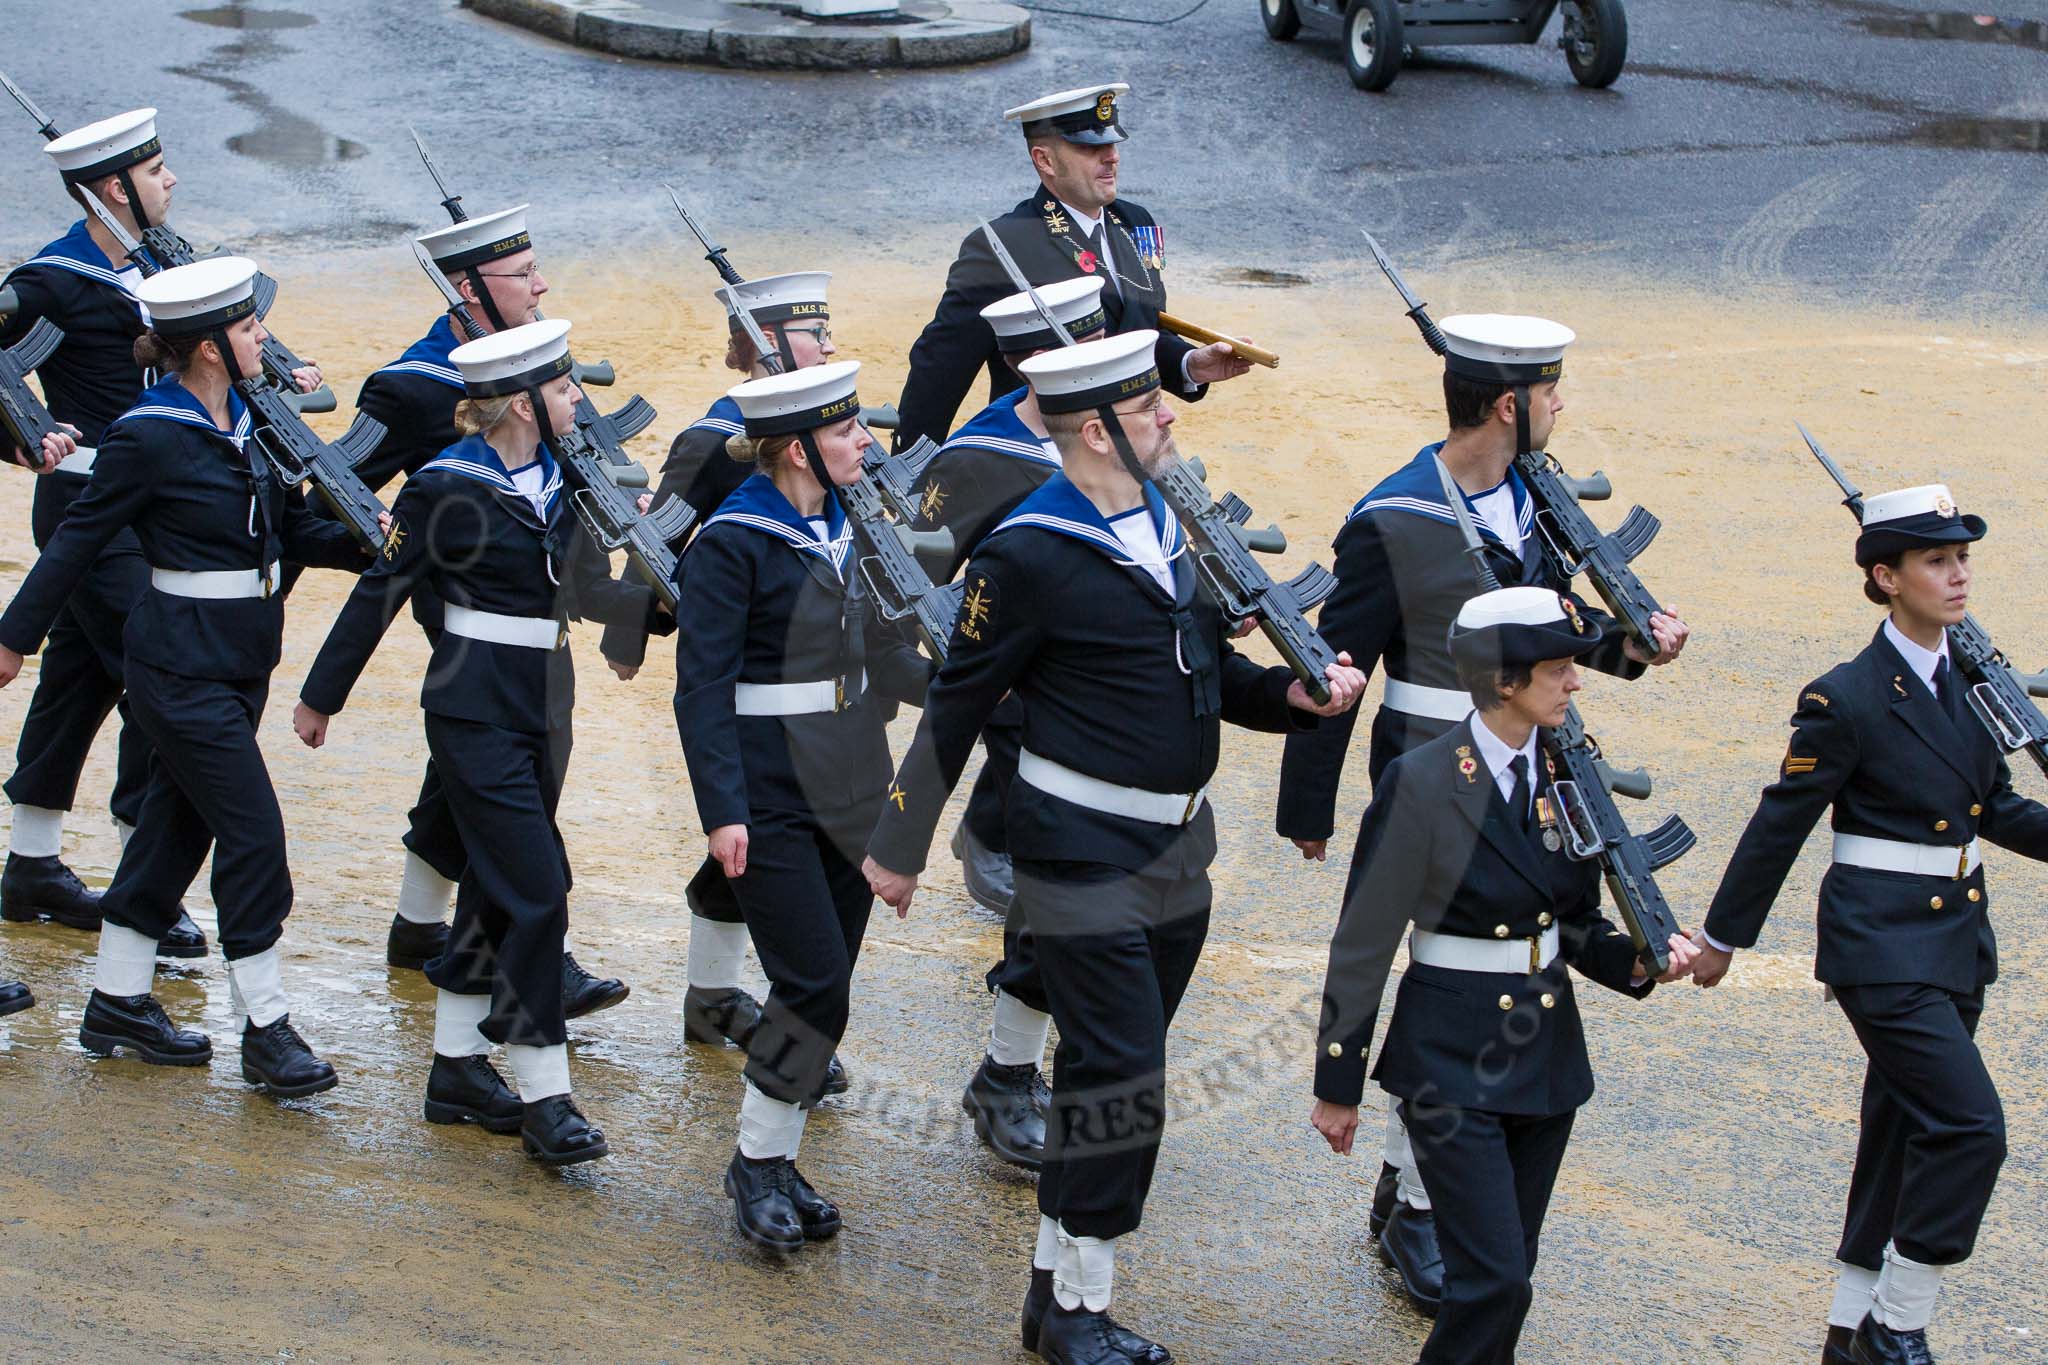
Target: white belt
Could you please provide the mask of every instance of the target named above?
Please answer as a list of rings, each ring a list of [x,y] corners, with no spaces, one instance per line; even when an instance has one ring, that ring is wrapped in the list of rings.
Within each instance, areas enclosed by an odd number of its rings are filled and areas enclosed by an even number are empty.
[[[1560,940],[1559,929],[1554,923],[1535,938],[1501,939],[1490,940],[1416,929],[1411,933],[1410,952],[1411,962],[1451,970],[1499,974],[1529,975],[1546,967],[1558,957]]]
[[[1113,784],[1075,771],[1025,749],[1020,754],[1017,776],[1043,791],[1089,809],[1163,825],[1180,826],[1190,823],[1205,801],[1206,788],[1191,794],[1165,793]]]
[[[443,626],[446,631],[462,637],[498,644],[552,650],[566,644],[568,633],[566,625],[552,618],[542,618],[487,612],[450,603],[445,605]]]
[[[97,449],[92,447],[78,447],[74,452],[60,460],[56,467],[56,471],[78,475],[89,475],[96,459]]]
[[[1976,839],[1963,846],[1924,845],[1837,832],[1833,839],[1833,861],[1865,868],[1960,880],[1974,872],[1981,864],[1981,848]]]
[[[196,599],[244,599],[269,597],[276,590],[281,580],[278,563],[274,561],[262,570],[252,569],[205,571],[181,571],[151,567],[151,581],[154,588],[167,594]]]
[[[756,716],[787,716],[836,712],[844,706],[847,693],[844,679],[825,679],[807,682],[770,684],[738,682],[735,686],[735,710],[737,715]],[[865,691],[865,674],[863,669],[852,692],[857,697]]]
[[[1474,709],[1470,695],[1462,690],[1422,686],[1389,676],[1386,680],[1382,701],[1384,707],[1409,715],[1451,722],[1463,721]]]

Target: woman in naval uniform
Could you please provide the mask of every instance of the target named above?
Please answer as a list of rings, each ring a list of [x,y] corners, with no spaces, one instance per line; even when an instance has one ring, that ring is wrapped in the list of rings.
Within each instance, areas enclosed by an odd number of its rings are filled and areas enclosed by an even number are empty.
[[[476,1122],[491,1132],[520,1133],[528,1156],[557,1167],[602,1158],[609,1147],[571,1099],[561,959],[571,873],[555,814],[570,750],[575,677],[567,645],[567,616],[658,625],[650,589],[611,579],[608,561],[576,520],[550,448],[555,433],[569,429],[580,393],[572,380],[567,321],[551,320],[519,326],[458,347],[450,355],[468,395],[455,418],[464,437],[420,469],[398,496],[384,550],[342,609],[302,689],[294,726],[307,745],[318,747],[392,618],[423,582],[446,607],[422,693],[427,737],[467,858],[448,948],[425,969],[440,992],[424,1115],[436,1123]],[[506,1046],[517,1086],[516,1100],[486,1057],[495,1043]]]
[[[1394,759],[1379,777],[1361,828],[1326,976],[1311,1121],[1336,1152],[1349,1154],[1357,1130],[1368,1048],[1395,950],[1412,921],[1411,956],[1373,1075],[1401,1104],[1416,1160],[1432,1194],[1446,1277],[1440,1308],[1420,1357],[1426,1365],[1490,1365],[1511,1359],[1528,1309],[1540,1231],[1577,1110],[1592,1095],[1593,1081],[1568,969],[1638,999],[1654,987],[1629,938],[1599,914],[1599,864],[1572,860],[1563,850],[1541,731],[1561,723],[1580,684],[1577,661],[1601,645],[1603,629],[1551,588],[1520,586],[1483,593],[1461,607],[1450,631],[1450,651],[1477,712],[1442,735]],[[1673,934],[1664,982],[1684,976],[1695,951],[1690,941]]]
[[[344,524],[316,517],[286,491],[249,440],[253,421],[234,385],[259,372],[264,326],[254,313],[254,262],[225,256],[165,271],[136,286],[153,324],[136,345],[136,360],[165,374],[103,437],[87,492],[74,503],[0,622],[0,685],[13,679],[104,546],[132,526],[150,569],[150,588],[127,619],[124,681],[132,714],[156,749],[140,816],[106,895],[94,987],[80,1029],[81,1044],[99,1056],[126,1047],[154,1065],[205,1065],[212,1055],[207,1036],[175,1027],[151,992],[158,940],[179,921],[181,897],[212,850],[212,886],[235,1012],[241,1020],[244,1079],[281,1098],[331,1089],[336,1072],[312,1052],[290,1021],[277,946],[293,897],[282,816],[255,734],[282,643],[281,560],[360,571],[367,561]]]
[[[737,1148],[724,1178],[741,1234],[762,1247],[785,1252],[837,1234],[841,1215],[797,1172],[795,1161],[808,1109],[819,1097],[848,1018],[850,982],[873,900],[859,861],[893,774],[885,733],[888,700],[921,704],[930,666],[909,645],[879,628],[851,551],[850,530],[830,486],[858,478],[869,438],[859,424],[854,362],[834,363],[743,383],[731,391],[746,430],[729,447],[757,471],[719,507],[682,562],[676,713],[700,818],[772,985],[750,1045]]]
[[[1925,1334],[1943,1271],[1970,1255],[2007,1147],[2001,1100],[1974,1040],[1986,988],[1996,977],[1996,951],[1980,854],[1980,837],[2034,859],[2048,859],[2048,808],[2015,793],[1998,744],[1970,710],[1966,680],[1956,675],[1947,634],[1967,617],[1971,544],[1986,533],[1982,518],[1959,514],[1946,486],[1928,484],[1867,499],[1855,551],[1867,598],[1890,612],[1865,650],[1802,689],[1781,769],[1742,836],[1701,930],[1697,982],[1712,987],[1726,972],[1734,949],[1753,947],[1784,880],[1821,813],[1832,810],[1833,863],[1821,884],[1815,973],[1841,1007],[1867,1056],[1861,1120],[1824,1359],[1837,1365],[1921,1365],[1932,1360]]]
[[[683,1018],[689,1042],[746,1047],[760,1021],[760,1003],[741,985],[748,930],[719,862],[707,854],[684,890],[691,916],[686,961],[687,984]],[[827,272],[807,271],[755,277],[714,291],[730,322],[725,367],[757,380],[772,375],[771,358],[784,374],[825,364],[837,353],[831,338]],[[745,434],[741,412],[732,397],[723,394],[705,413],[674,438],[654,496],[658,504],[674,494],[695,509],[701,526],[754,472],[753,466],[727,457],[727,441]],[[608,629],[605,639],[608,658],[637,663],[644,655],[644,636]],[[744,308],[776,350],[773,358],[758,356],[738,311]],[[847,1089],[843,1069],[834,1068],[828,1094]]]

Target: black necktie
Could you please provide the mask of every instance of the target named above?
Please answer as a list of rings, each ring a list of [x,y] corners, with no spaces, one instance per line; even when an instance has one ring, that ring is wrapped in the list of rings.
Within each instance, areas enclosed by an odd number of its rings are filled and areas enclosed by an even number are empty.
[[[1090,248],[1098,260],[1100,272],[1109,291],[1120,295],[1113,263],[1113,257],[1108,250],[1106,224],[1105,220],[1099,220],[1088,236]]]
[[[1952,721],[1960,721],[1955,687],[1948,658],[1944,656],[1937,661],[1933,677],[1933,690],[1936,698]]]
[[[1508,799],[1511,814],[1517,827],[1527,832],[1532,828],[1530,819],[1531,805],[1530,770],[1527,756],[1517,753],[1510,764],[1514,775],[1513,789]]]

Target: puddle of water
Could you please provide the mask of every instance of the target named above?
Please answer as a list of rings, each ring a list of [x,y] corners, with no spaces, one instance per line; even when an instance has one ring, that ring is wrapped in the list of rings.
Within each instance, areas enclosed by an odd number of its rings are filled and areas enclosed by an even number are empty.
[[[2048,22],[2002,18],[1959,11],[1933,13],[1866,15],[1855,21],[1859,27],[1877,36],[1987,43],[2048,51]]]
[[[1306,285],[1311,282],[1307,276],[1292,272],[1255,267],[1234,267],[1220,272],[1217,278],[1224,283],[1269,287],[1289,288]]]
[[[2048,150],[2048,120],[2000,118],[1946,118],[1921,123],[1908,130],[1902,140],[1919,145],[1945,148],[2043,152]]]
[[[216,7],[181,11],[179,17],[213,27],[248,30],[278,30],[310,27],[319,23],[316,17],[296,12],[281,10],[249,10],[243,4],[232,3]]]
[[[226,140],[226,146],[235,153],[274,164],[295,167],[309,167],[358,158],[368,151],[363,144],[330,134],[308,120],[274,111],[270,124],[249,133],[233,136]]]

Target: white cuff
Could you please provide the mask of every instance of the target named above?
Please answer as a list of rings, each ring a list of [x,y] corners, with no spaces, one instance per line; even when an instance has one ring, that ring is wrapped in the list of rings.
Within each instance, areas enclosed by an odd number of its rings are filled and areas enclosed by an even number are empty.
[[[1719,952],[1726,954],[1733,954],[1737,949],[1723,943],[1701,929],[1701,935],[1708,946]]]
[[[1180,367],[1183,389],[1192,389],[1200,386],[1192,377],[1190,371],[1190,362],[1195,351],[1191,350],[1183,354]]]

